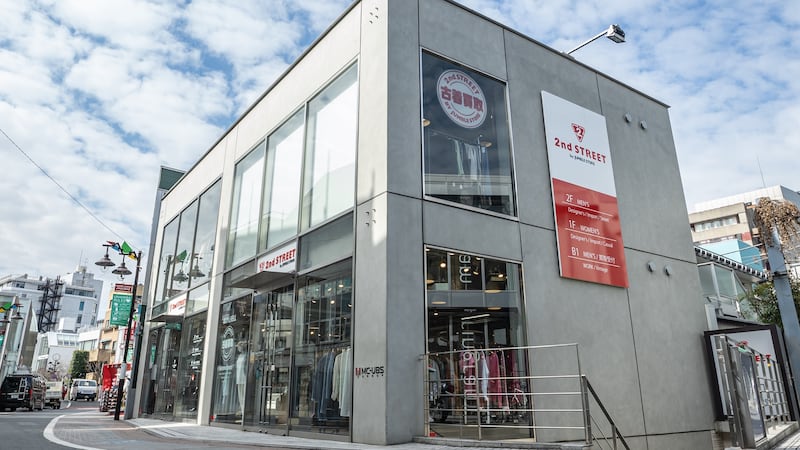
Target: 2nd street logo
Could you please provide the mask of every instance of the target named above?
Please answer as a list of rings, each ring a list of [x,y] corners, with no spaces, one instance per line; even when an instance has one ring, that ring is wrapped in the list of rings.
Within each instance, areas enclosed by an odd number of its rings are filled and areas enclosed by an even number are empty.
[[[585,129],[583,126],[573,123],[571,125],[574,132],[579,142],[582,142],[585,134]]]
[[[355,378],[381,377],[385,375],[385,366],[376,366],[372,367],[355,367]]]

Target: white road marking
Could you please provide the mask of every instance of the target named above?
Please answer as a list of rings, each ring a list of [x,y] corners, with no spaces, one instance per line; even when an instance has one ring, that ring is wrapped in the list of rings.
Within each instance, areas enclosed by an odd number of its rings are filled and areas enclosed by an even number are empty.
[[[103,450],[97,448],[84,446],[71,443],[60,439],[56,437],[54,431],[56,423],[62,418],[67,415],[60,415],[49,422],[43,433],[44,438],[53,443],[67,447],[72,448],[86,450]]]

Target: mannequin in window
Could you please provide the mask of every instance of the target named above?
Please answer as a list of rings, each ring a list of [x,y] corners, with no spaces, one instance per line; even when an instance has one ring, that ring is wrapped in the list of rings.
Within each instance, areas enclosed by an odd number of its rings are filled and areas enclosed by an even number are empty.
[[[247,365],[246,344],[240,341],[237,345],[236,374],[236,381],[239,404],[239,408],[243,417],[244,413],[245,389],[245,385],[247,377]]]

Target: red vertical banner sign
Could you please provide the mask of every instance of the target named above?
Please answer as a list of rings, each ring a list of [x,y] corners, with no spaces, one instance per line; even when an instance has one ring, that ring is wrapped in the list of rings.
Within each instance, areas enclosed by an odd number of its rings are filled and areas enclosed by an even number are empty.
[[[546,92],[542,91],[543,112],[553,199],[560,271],[562,277],[628,288],[628,281],[610,150],[605,118],[596,113]]]

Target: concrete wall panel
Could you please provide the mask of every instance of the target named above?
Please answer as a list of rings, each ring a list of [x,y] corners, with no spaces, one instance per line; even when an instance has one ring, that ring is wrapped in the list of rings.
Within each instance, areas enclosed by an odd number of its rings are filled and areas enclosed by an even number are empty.
[[[381,445],[405,442],[422,433],[423,391],[424,384],[421,355],[424,350],[424,300],[424,275],[418,269],[424,259],[422,239],[420,230],[421,212],[420,201],[401,196],[383,194],[359,206],[357,214],[354,333],[354,367],[385,366],[385,375],[377,377],[354,377],[354,388],[353,433],[354,441]]]
[[[650,450],[687,450],[708,449],[712,449],[712,435],[710,431],[697,431],[695,432],[681,433],[677,434],[649,436],[647,438],[647,447],[634,447]]]
[[[675,147],[667,108],[662,105],[628,89],[616,82],[600,76],[598,80],[603,110],[606,119],[613,161],[623,238],[626,247],[664,255],[689,261],[695,260]],[[624,118],[626,114],[630,115],[631,123]]]
[[[626,255],[631,276],[630,299],[631,316],[636,347],[636,361],[640,375],[645,423],[648,434],[672,433],[710,429],[713,421],[712,400],[702,340],[702,333],[705,327],[704,305],[700,295],[701,289],[696,264],[629,250]],[[653,262],[655,269],[652,273],[647,268],[647,262]]]
[[[392,388],[387,391],[387,402],[390,407],[386,412],[389,427],[386,440],[388,444],[407,442],[417,436],[423,435],[424,391],[424,375],[427,371],[421,356],[425,347],[425,282],[424,271],[418,270],[425,258],[420,224],[422,220],[422,206],[421,201],[398,195],[388,194],[388,234],[393,238],[388,241],[387,265],[388,277],[386,288],[387,296],[387,340],[390,344],[387,350],[387,382]]]
[[[419,198],[422,194],[422,165],[420,69],[419,27],[417,17],[419,12],[417,2],[405,1],[401,2],[390,2],[392,17],[402,16],[405,20],[389,23],[389,60],[388,81],[389,89],[387,102],[391,107],[388,111],[388,152],[387,159],[390,169],[388,175],[388,187],[391,192]]]
[[[560,278],[554,231],[522,225],[523,262],[528,346],[577,343],[579,347],[581,367],[600,397],[625,434],[644,434],[642,407],[635,356],[636,352],[626,289]],[[548,360],[555,352],[535,351],[548,364],[533,364],[534,374],[546,373],[558,365],[565,370],[574,368],[574,353],[564,351],[555,356],[559,361]],[[571,425],[581,425],[580,421]]]
[[[506,68],[504,54],[503,32],[502,28],[477,16],[454,4],[447,2],[427,0],[419,0],[419,37],[421,46],[501,79],[506,79]]]
[[[387,367],[387,315],[386,290],[388,272],[386,267],[387,241],[387,199],[385,195],[376,198],[359,206],[356,215],[356,237],[354,287],[355,302],[353,311],[353,336],[354,368],[365,367]],[[388,407],[386,390],[387,376],[381,377],[353,377],[353,410],[352,421],[353,439],[358,442],[377,444],[385,444],[387,429],[386,416],[382,413]]]
[[[521,257],[519,230],[519,223],[515,221],[484,214],[479,214],[457,207],[448,206],[435,202],[423,202],[423,232],[425,244],[489,256],[493,256],[503,259],[519,261]]]

